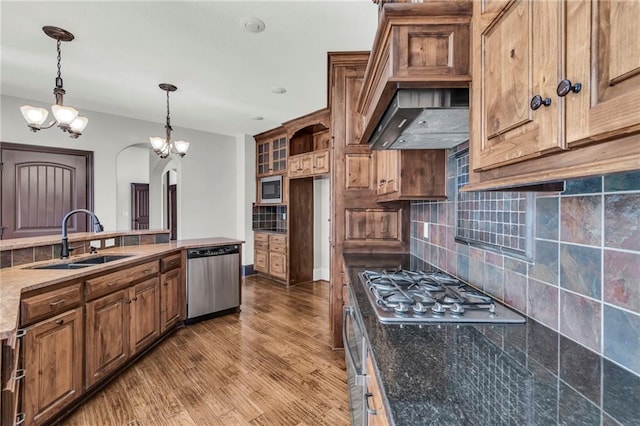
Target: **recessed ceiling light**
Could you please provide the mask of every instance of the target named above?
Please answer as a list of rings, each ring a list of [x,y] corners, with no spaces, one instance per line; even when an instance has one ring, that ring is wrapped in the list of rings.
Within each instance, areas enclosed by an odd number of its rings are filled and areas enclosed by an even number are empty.
[[[252,17],[242,17],[239,22],[240,26],[248,32],[253,33],[259,33],[265,30],[265,23],[258,18]]]
[[[264,117],[260,116],[253,116],[252,118],[251,116],[252,120],[260,121],[264,119]]]
[[[272,92],[276,94],[283,94],[287,92],[286,88],[282,87],[274,87],[273,89],[272,87]]]

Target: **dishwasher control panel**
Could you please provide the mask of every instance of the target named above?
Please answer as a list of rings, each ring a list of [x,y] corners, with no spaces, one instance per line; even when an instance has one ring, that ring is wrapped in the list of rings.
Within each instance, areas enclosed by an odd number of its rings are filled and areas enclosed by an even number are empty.
[[[239,253],[239,245],[226,245],[228,246],[208,247],[204,248],[192,249],[188,250],[187,255],[188,258],[208,257],[213,256],[227,255],[232,254]]]

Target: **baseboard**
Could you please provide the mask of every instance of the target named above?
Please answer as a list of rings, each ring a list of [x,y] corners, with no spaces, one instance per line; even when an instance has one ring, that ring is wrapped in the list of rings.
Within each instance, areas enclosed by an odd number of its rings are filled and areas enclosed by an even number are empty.
[[[330,281],[330,273],[328,268],[315,268],[313,271],[313,280],[321,280]]]

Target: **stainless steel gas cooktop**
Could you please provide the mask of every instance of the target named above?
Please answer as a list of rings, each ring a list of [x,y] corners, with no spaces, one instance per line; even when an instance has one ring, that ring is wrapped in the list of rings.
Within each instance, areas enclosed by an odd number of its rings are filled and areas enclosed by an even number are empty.
[[[489,296],[450,275],[437,271],[428,272],[403,270],[385,271],[368,271],[361,272],[360,277],[380,322],[385,323],[415,323],[432,322],[465,323],[524,323],[525,319],[522,315],[502,305]]]

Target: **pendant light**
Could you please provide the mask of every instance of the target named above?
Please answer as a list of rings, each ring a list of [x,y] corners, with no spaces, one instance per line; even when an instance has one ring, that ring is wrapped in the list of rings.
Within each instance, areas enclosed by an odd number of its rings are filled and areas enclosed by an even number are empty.
[[[167,112],[165,130],[166,131],[165,138],[159,137],[150,137],[150,142],[154,150],[154,152],[162,158],[167,158],[171,153],[176,154],[183,158],[189,147],[189,142],[181,140],[171,142],[171,131],[173,130],[170,123],[169,93],[177,90],[177,86],[167,83],[159,84],[159,88],[166,92],[167,102]]]
[[[55,104],[51,107],[55,120],[44,126],[43,125],[48,116],[48,111],[44,108],[40,108],[29,105],[24,105],[20,107],[23,116],[27,122],[30,129],[34,132],[44,129],[50,128],[57,124],[59,128],[65,132],[69,133],[71,138],[78,138],[82,133],[88,122],[87,118],[78,116],[79,112],[73,107],[63,105],[63,98],[66,92],[63,87],[63,81],[61,77],[61,42],[68,42],[74,40],[74,35],[68,31],[54,26],[46,26],[42,28],[44,33],[57,41],[57,76],[55,80],[55,87],[53,91],[56,100]]]

